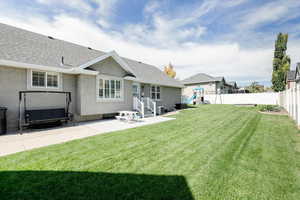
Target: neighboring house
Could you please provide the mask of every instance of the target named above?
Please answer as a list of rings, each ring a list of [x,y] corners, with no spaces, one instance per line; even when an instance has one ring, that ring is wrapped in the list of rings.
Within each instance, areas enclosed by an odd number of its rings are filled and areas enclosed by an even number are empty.
[[[238,87],[236,82],[234,81],[226,83],[229,85],[229,93],[238,93],[239,91],[239,87]]]
[[[296,72],[295,70],[290,70],[292,71],[288,71],[286,74],[285,81],[286,79],[286,89],[294,88],[296,83]]]
[[[8,108],[8,126],[9,130],[16,129],[18,125],[19,101],[19,91],[35,90],[50,91],[62,91],[71,92],[72,100],[70,110],[74,115],[75,121],[81,121],[95,119],[101,119],[104,115],[115,113],[122,110],[133,110],[134,102],[134,97],[147,99],[147,102],[156,102],[156,106],[163,106],[169,109],[173,108],[175,103],[180,103],[181,99],[181,90],[183,86],[179,81],[169,77],[156,67],[137,61],[121,57],[114,51],[107,53],[61,40],[48,36],[38,34],[0,23],[0,106]],[[64,95],[54,94],[49,94],[35,94],[27,95],[26,99],[28,106],[34,109],[62,107],[65,103]]]
[[[205,102],[204,95],[215,94],[225,94],[237,92],[238,90],[236,83],[227,83],[224,78],[225,77],[214,77],[204,73],[199,73],[197,74],[192,76],[181,81],[184,85],[183,94],[183,100],[181,101],[188,103],[192,103],[194,98],[195,100],[196,98],[196,102],[203,103]]]
[[[199,73],[197,74],[192,76],[186,79],[182,80],[183,85],[184,83],[183,96],[187,97],[188,98],[192,96],[195,90],[200,89],[201,89],[202,93],[205,94],[215,94],[219,91],[221,93],[226,93],[230,90],[230,86],[226,83],[224,77],[215,77],[208,75],[204,73]]]

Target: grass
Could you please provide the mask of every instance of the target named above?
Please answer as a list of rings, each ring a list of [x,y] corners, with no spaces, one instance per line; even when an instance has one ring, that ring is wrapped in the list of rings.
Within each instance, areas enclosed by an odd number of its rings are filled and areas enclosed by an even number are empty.
[[[270,200],[288,200],[299,199],[300,193],[300,155],[300,136],[293,122],[286,116],[264,115],[259,113],[253,108],[218,105],[206,105],[198,108],[183,111],[179,114],[175,115],[176,119],[168,122],[111,133],[51,146],[0,158],[0,194],[1,200],[8,199],[119,199],[194,200],[202,199],[225,200],[233,199]]]

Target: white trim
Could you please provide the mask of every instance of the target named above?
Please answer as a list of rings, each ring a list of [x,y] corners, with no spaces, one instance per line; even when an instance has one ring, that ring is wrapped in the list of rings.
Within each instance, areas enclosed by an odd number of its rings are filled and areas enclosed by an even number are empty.
[[[112,52],[107,53],[88,62],[79,66],[79,69],[85,69],[85,68],[90,66],[105,59],[109,57],[112,57],[124,70],[133,74],[134,74],[134,73],[127,63],[114,51],[110,51]]]
[[[56,72],[70,74],[79,74],[94,75],[98,75],[99,73],[100,72],[88,70],[76,68],[71,68],[69,69],[54,67],[40,65],[23,63],[19,62],[4,60],[0,60],[0,65],[3,66],[21,68],[26,69],[30,69],[39,70]]]
[[[42,70],[28,69],[27,72],[27,89],[30,90],[47,90],[62,91],[63,89],[63,78],[61,73],[45,71],[46,70]],[[45,74],[45,86],[43,87],[33,86],[32,83],[32,75],[33,71],[40,72],[44,72]],[[47,76],[48,74],[55,75],[59,76],[58,77],[58,87],[51,87],[47,86]]]
[[[96,77],[96,102],[123,102],[124,100],[124,80],[122,78],[113,76],[103,75],[99,75],[97,76]],[[120,97],[122,98],[100,98],[99,95],[99,79],[103,79],[103,81],[107,80],[111,81],[112,80],[119,80],[121,85],[120,92]],[[105,96],[105,89],[103,86],[104,91],[103,92],[103,96]]]

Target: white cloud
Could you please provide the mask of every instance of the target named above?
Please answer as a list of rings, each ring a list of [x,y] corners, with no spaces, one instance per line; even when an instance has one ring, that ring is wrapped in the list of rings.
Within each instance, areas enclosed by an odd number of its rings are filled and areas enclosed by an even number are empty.
[[[272,22],[281,22],[289,19],[292,17],[296,17],[300,15],[297,6],[299,6],[300,5],[300,1],[294,0],[277,0],[279,1],[275,1],[262,5],[261,7],[252,9],[251,12],[243,17],[240,24],[238,24],[238,28],[242,30],[243,29],[249,29]]]
[[[228,0],[224,2],[222,2],[224,7],[234,7],[242,4],[248,2],[248,0]]]
[[[161,1],[153,0],[151,1],[145,5],[144,12],[148,13],[152,13],[158,10],[161,6]]]
[[[81,11],[86,12],[86,13],[91,11],[92,9],[92,7],[87,3],[83,0],[37,0],[38,3],[48,5],[62,5],[66,7],[72,8]]]
[[[164,1],[151,1],[145,6],[144,11],[145,12],[149,22],[146,24],[130,24],[123,28],[124,37],[131,39],[133,41],[146,44],[164,48],[170,47],[174,48],[180,44],[185,42],[188,40],[198,40],[206,31],[206,27],[198,23],[198,18],[206,14],[218,5],[219,0],[206,0],[200,4],[196,4],[196,9],[189,12],[175,12],[177,16],[171,16],[158,9],[164,6]]]
[[[109,28],[110,26],[110,18],[114,16],[115,14],[115,7],[119,0],[91,0],[98,5],[98,9],[95,11],[99,18],[97,22],[102,26],[106,28]]]

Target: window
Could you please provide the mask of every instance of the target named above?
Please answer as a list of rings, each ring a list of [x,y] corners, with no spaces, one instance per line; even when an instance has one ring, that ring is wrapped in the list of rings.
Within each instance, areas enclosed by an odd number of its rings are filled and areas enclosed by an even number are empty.
[[[58,88],[59,86],[59,75],[58,73],[48,72],[36,71],[32,71],[31,74],[31,85],[32,87],[45,88]]]
[[[117,99],[121,98],[121,81],[120,80],[116,80],[116,98],[119,98]]]
[[[103,87],[104,83],[103,85],[103,79],[99,79],[99,98],[103,98],[104,95],[103,90],[104,88]]]
[[[45,87],[45,77],[46,73],[45,72],[41,72],[33,71],[32,74],[32,86],[37,87]]]
[[[58,87],[58,75],[51,74],[47,74],[47,87]]]
[[[122,98],[121,91],[122,85],[122,81],[120,80],[116,80],[112,78],[102,78],[102,77],[98,79],[98,89],[98,99],[107,100],[119,100]]]
[[[151,98],[154,100],[160,100],[161,98],[161,90],[160,86],[151,86]]]

